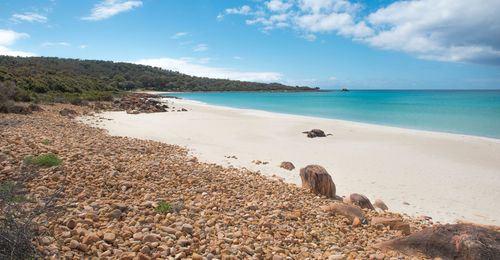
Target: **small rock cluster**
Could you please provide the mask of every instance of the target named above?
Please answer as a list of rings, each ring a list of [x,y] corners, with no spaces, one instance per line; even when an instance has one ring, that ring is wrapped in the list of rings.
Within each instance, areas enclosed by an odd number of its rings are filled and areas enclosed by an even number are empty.
[[[323,137],[325,137],[333,134],[327,134],[325,135],[324,131],[320,129],[313,129],[309,131],[305,131],[301,133],[303,133],[306,134],[308,138]]]
[[[166,103],[161,101],[161,97],[157,95],[148,94],[144,93],[135,93],[126,95],[119,99],[114,100],[112,105],[116,108],[127,111],[127,113],[132,114],[146,113],[163,112],[168,112],[170,107]],[[188,111],[183,108],[177,110],[178,112],[183,111]],[[171,111],[175,111],[173,108]]]

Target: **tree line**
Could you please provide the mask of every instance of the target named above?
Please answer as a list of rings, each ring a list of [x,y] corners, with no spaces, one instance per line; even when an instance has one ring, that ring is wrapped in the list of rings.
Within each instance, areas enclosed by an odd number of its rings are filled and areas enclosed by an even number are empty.
[[[110,95],[117,92],[137,90],[166,91],[177,91],[181,92],[192,91],[312,91],[318,89],[302,86],[289,86],[278,83],[262,83],[222,79],[215,79],[191,76],[177,72],[149,66],[119,62],[92,60],[67,59],[48,57],[22,57],[0,56],[0,83],[14,85],[23,93],[18,94],[22,100],[44,96],[57,96],[66,95],[92,98],[92,96]]]

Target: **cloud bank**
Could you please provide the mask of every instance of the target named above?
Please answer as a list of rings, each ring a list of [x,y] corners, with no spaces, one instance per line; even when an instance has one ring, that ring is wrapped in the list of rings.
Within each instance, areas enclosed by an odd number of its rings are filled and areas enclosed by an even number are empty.
[[[262,30],[267,31],[279,28],[290,28],[299,33],[300,37],[313,41],[321,34],[333,33],[343,36],[379,49],[404,52],[421,59],[454,62],[461,62],[500,65],[500,7],[500,0],[484,0],[479,3],[471,0],[421,0],[397,1],[387,6],[363,15],[364,5],[346,0],[270,0],[259,4],[253,9],[260,10],[252,13],[252,7],[245,6],[225,10],[226,15],[232,14],[250,16],[245,23],[249,25],[259,26]]]
[[[194,76],[203,77],[223,79],[228,79],[246,81],[271,82],[280,81],[282,78],[282,74],[275,72],[239,72],[226,68],[210,67],[198,63],[204,63],[204,60],[197,61],[189,58],[178,59],[166,58],[160,58],[156,59],[143,59],[132,63],[152,66],[174,71]]]

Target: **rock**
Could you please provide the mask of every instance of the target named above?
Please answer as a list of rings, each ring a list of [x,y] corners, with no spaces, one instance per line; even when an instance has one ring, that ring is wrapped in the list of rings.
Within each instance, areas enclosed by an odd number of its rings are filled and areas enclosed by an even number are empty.
[[[341,91],[342,92],[348,92],[350,91],[346,88],[342,88]]]
[[[103,239],[105,241],[109,243],[112,243],[115,239],[116,237],[114,233],[105,233]]]
[[[357,217],[356,216],[352,222],[352,226],[356,227],[361,225],[362,224],[361,220]]]
[[[287,170],[291,171],[291,170],[295,169],[295,165],[294,167],[293,163],[287,161],[283,161],[282,163],[281,161],[280,167]]]
[[[338,214],[346,217],[353,222],[357,217],[361,222],[362,224],[366,224],[368,223],[361,208],[357,206],[339,202],[335,202],[337,203],[333,203],[328,206],[323,208],[323,210],[332,214],[336,215]]]
[[[121,212],[122,210],[122,212],[127,210],[128,209],[128,205],[124,203],[116,203],[112,205],[114,206],[113,207],[120,210]]]
[[[40,111],[45,111],[38,105],[34,104],[30,104],[28,107],[30,111],[35,111],[39,112]]]
[[[354,193],[350,195],[348,199],[346,199],[346,202],[350,204],[359,206],[359,207],[368,209],[375,210],[375,209],[368,198],[362,194]]]
[[[138,240],[142,240],[144,236],[143,234],[139,232],[140,233],[134,233],[133,235],[133,239]]]
[[[120,209],[116,209],[112,211],[108,214],[109,219],[110,218],[119,219],[121,218],[122,211]]]
[[[385,211],[389,210],[388,209],[387,205],[381,200],[380,199],[376,199],[373,204],[374,207],[377,208],[381,209]]]
[[[88,234],[82,241],[82,243],[89,245],[94,243],[100,240],[99,236],[96,235],[98,234],[92,233]]]
[[[170,234],[174,234],[178,231],[170,227],[161,226],[160,229],[165,232]]]
[[[316,194],[323,195],[329,198],[335,198],[336,188],[334,183],[330,175],[322,166],[316,165],[309,165],[304,168],[300,169],[300,175],[302,182],[302,187],[309,189]]]
[[[330,255],[328,258],[328,260],[346,260],[347,258],[347,256],[345,255],[340,254],[338,255]]]
[[[66,225],[68,228],[73,229],[75,228],[77,223],[76,222],[74,219],[69,219],[66,224]]]
[[[283,257],[279,255],[274,255],[272,258],[272,260],[283,260]]]
[[[203,258],[202,256],[196,253],[193,253],[191,257],[192,260],[202,260]]]
[[[140,253],[137,254],[136,258],[139,260],[150,260],[151,258],[147,256],[140,252]]]
[[[474,225],[468,224],[446,224],[427,228],[408,236],[387,241],[376,245],[380,248],[386,250],[397,250],[407,254],[412,254],[415,250],[433,258],[438,257],[445,259],[497,259],[500,254],[500,232]]]
[[[158,242],[160,240],[157,235],[151,234],[147,234],[149,235],[145,235],[142,240],[144,242]]]
[[[181,228],[181,231],[186,233],[188,234],[192,234],[193,232],[193,226],[189,224],[183,224]]]
[[[69,244],[69,248],[74,249],[78,248],[78,247],[80,243],[77,243],[79,242],[75,240],[71,240]]]
[[[65,108],[59,111],[59,113],[60,115],[65,116],[73,116],[79,114],[74,110]]]
[[[323,131],[319,129],[311,129],[313,130],[302,132],[308,135],[306,136],[310,138],[320,137],[324,137],[326,136],[324,132],[325,131]]]
[[[243,246],[239,249],[242,251],[246,253],[251,256],[254,254],[254,250],[247,246]]]
[[[20,114],[27,115],[32,113],[31,109],[28,107],[20,105],[14,105],[9,108],[8,107],[8,112],[16,114]]]
[[[43,237],[39,240],[40,244],[45,245],[45,246],[50,245],[53,241],[54,239],[50,237],[46,237],[48,236],[44,237]]]
[[[179,239],[177,242],[177,244],[181,246],[181,247],[185,247],[190,245],[191,243],[191,241],[187,239]]]
[[[403,222],[403,220],[398,218],[389,218],[377,217],[373,217],[371,220],[371,225],[375,225],[373,226],[380,225],[389,226],[391,229],[396,230],[400,230],[405,235],[409,235],[411,232],[409,224]]]

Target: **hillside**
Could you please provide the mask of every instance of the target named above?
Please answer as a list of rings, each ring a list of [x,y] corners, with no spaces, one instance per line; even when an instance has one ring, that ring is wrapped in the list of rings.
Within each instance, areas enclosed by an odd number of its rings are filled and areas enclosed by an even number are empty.
[[[6,56],[0,56],[0,83],[11,82],[30,94],[65,93],[109,92],[127,91],[141,89],[159,91],[289,91],[312,91],[316,89],[305,87],[293,87],[275,83],[262,83],[238,81],[223,79],[214,79],[190,76],[181,73],[148,66],[126,63],[107,61],[33,57],[26,58]]]

